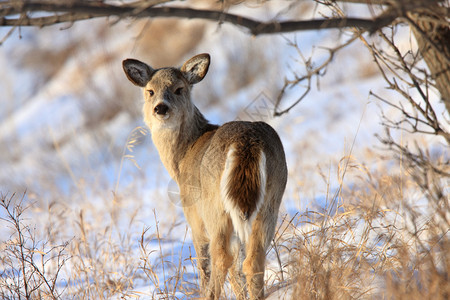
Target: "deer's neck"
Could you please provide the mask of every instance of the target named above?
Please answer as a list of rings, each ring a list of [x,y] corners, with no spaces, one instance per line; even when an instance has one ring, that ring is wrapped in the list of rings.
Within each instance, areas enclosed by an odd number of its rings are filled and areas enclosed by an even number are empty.
[[[193,116],[180,123],[179,127],[173,128],[168,128],[160,129],[155,132],[152,131],[152,139],[159,153],[162,162],[172,178],[176,180],[179,176],[179,167],[182,160],[191,146],[196,142],[198,138],[206,132],[218,127],[209,123],[196,107],[195,112]]]

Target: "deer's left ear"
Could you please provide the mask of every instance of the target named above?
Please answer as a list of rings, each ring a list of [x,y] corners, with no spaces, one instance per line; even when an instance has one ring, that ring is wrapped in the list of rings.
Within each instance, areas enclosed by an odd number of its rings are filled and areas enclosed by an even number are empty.
[[[205,53],[204,54],[200,54],[193,57],[184,63],[184,65],[180,68],[186,78],[190,84],[195,84],[201,81],[205,76],[207,74],[210,63],[210,55]]]

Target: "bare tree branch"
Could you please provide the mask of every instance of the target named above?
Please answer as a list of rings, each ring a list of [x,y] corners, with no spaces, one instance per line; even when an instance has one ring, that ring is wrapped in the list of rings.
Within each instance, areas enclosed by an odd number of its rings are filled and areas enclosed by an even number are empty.
[[[8,1],[0,5],[0,26],[47,26],[67,22],[71,22],[102,17],[115,16],[119,18],[125,18],[129,17],[138,18],[172,17],[192,19],[201,19],[229,23],[246,28],[254,35],[292,32],[297,31],[352,27],[358,27],[372,32],[392,22],[397,16],[391,14],[372,19],[350,18],[338,18],[307,20],[298,20],[278,22],[276,21],[264,22],[233,14],[220,11],[173,7],[144,7],[128,4],[119,6],[93,2],[73,2],[75,3],[40,1],[27,2],[21,1]],[[31,13],[35,12],[53,14],[45,17],[32,17]]]
[[[328,66],[333,60],[337,52],[342,49],[346,47],[352,43],[360,37],[360,33],[355,33],[348,41],[331,49],[327,49],[329,53],[327,59],[317,67],[313,67],[311,61],[304,59],[302,54],[296,43],[288,41],[288,44],[296,49],[302,59],[304,64],[305,64],[306,74],[301,76],[294,74],[294,79],[290,80],[286,79],[282,88],[280,92],[277,97],[275,104],[274,112],[274,116],[280,116],[288,112],[299,103],[304,99],[311,89],[311,82],[314,76],[322,76]],[[287,90],[288,89],[298,85],[306,81],[305,89],[298,98],[285,109],[280,109],[281,102]]]
[[[386,43],[394,53],[394,56],[390,57],[378,49],[373,45],[366,44],[368,49],[371,53],[389,89],[397,91],[412,107],[412,111],[408,111],[401,103],[395,104],[390,100],[385,99],[372,92],[369,93],[376,98],[401,112],[403,119],[396,122],[391,121],[385,117],[384,125],[393,129],[398,129],[405,130],[412,133],[417,132],[425,134],[430,134],[442,136],[450,145],[450,135],[438,118],[433,106],[430,102],[427,90],[428,88],[428,82],[424,79],[419,78],[416,73],[411,64],[408,63],[403,55],[397,47],[392,35],[389,37],[381,31],[380,36]],[[418,97],[412,97],[408,90],[409,88],[414,88],[418,93]],[[408,86],[404,89],[400,86],[397,79],[402,81]],[[390,79],[384,68],[386,68],[394,77]],[[405,123],[411,128],[400,126]],[[430,76],[425,73],[425,77]],[[428,130],[421,129],[425,127]]]

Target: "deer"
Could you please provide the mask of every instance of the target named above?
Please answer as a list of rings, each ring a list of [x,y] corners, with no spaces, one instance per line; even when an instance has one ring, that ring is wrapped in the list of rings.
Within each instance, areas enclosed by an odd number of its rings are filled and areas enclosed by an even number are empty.
[[[197,264],[201,291],[206,299],[219,299],[227,276],[237,299],[264,299],[264,279],[266,252],[274,236],[280,206],[287,180],[287,167],[283,145],[277,133],[271,126],[264,122],[232,121],[219,126],[210,123],[191,100],[191,92],[193,85],[199,83],[207,74],[210,64],[210,54],[203,53],[190,58],[180,68],[168,67],[156,69],[136,59],[127,59],[123,61],[123,69],[128,79],[135,85],[143,89],[144,95],[143,113],[144,121],[150,130],[152,140],[167,171],[178,186],[184,215],[191,229],[192,238],[197,258]]]

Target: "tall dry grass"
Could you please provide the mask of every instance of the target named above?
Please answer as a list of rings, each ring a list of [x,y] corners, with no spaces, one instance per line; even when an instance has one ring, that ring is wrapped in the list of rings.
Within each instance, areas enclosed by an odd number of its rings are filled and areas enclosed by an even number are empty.
[[[275,246],[281,253],[282,258],[278,273],[283,272],[284,286],[289,288],[289,298],[296,299],[448,299],[450,291],[449,271],[450,255],[449,241],[450,217],[448,186],[448,178],[428,170],[428,179],[433,191],[423,189],[415,179],[419,170],[404,170],[390,171],[386,169],[372,170],[351,160],[346,175],[356,180],[349,181],[344,177],[339,178],[341,187],[327,196],[326,206],[284,217],[275,239]]]
[[[389,170],[382,164],[376,164],[382,167],[371,169],[350,157],[344,157],[341,163],[347,164],[346,172],[338,172],[339,188],[326,194],[326,203],[306,211],[288,212],[281,219],[268,258],[266,278],[266,293],[268,297],[288,299],[447,299],[450,292],[449,274],[450,248],[448,231],[450,227],[449,203],[446,178],[432,172],[428,174],[429,186],[433,186],[433,197],[418,184],[410,170],[399,169]],[[27,202],[27,198],[16,195],[1,195],[2,227],[0,296],[5,299],[106,299],[119,297],[148,299],[157,298],[177,299],[199,297],[200,293],[195,265],[195,253],[189,238],[189,231],[183,221],[167,222],[159,219],[157,210],[153,211],[152,226],[146,226],[139,220],[140,204],[129,211],[120,207],[125,204],[121,195],[110,195],[111,204],[100,217],[96,211],[80,210],[76,216],[54,205],[48,209],[51,214],[46,223],[36,223],[42,213],[33,209],[33,203]],[[171,240],[175,231],[181,239],[175,242]],[[234,298],[226,286],[225,298]]]

